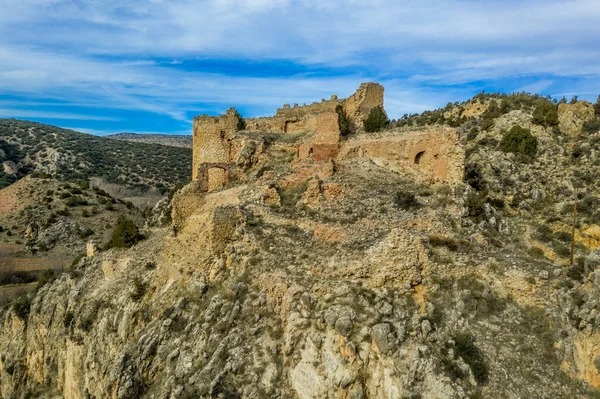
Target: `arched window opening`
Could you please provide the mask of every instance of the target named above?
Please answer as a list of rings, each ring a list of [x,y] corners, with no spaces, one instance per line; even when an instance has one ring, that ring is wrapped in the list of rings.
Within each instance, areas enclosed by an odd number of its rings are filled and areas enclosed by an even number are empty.
[[[416,155],[414,160],[414,164],[420,164],[422,158],[425,153],[425,151],[421,151]]]

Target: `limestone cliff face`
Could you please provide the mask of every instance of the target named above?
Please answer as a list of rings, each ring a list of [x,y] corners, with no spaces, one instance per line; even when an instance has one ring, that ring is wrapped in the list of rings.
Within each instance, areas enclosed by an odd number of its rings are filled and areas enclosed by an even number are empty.
[[[453,128],[435,128],[415,131],[392,131],[368,137],[360,134],[342,144],[339,158],[324,163],[298,156],[295,144],[252,136],[231,147],[243,175],[226,186],[207,192],[196,181],[178,192],[171,203],[173,226],[148,228],[147,239],[129,250],[111,250],[83,260],[70,271],[32,294],[29,315],[11,308],[0,310],[0,393],[3,397],[78,398],[338,398],[342,399],[422,397],[426,398],[585,397],[598,382],[598,280],[594,273],[572,277],[577,270],[534,256],[529,246],[537,237],[533,216],[520,214],[515,201],[502,207],[500,201],[482,203],[472,216],[474,188],[461,182],[463,151]],[[518,164],[511,156],[483,146],[469,152],[490,195],[504,198],[543,189],[557,197],[564,191],[558,178],[544,184],[542,176],[564,176],[568,167],[549,162],[547,157],[563,153],[551,132],[533,130],[540,138],[540,157],[531,165]],[[488,143],[508,124],[528,122],[527,115],[517,112],[505,115],[489,133]],[[436,154],[451,160],[446,166],[446,180],[435,178],[439,172]],[[587,273],[598,266],[597,257],[586,258]],[[509,184],[517,176],[523,184]]]

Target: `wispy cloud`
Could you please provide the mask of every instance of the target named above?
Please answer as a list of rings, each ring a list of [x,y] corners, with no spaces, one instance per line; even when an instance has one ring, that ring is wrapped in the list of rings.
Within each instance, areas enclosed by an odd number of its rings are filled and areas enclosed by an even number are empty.
[[[600,2],[593,0],[540,0],[518,1],[428,0],[384,1],[332,0],[328,2],[313,0],[83,0],[0,0],[0,98],[3,107],[21,113],[20,117],[90,120],[98,123],[82,128],[91,131],[114,131],[121,122],[123,130],[180,131],[188,126],[193,113],[216,113],[233,104],[251,115],[271,112],[283,103],[311,102],[334,93],[349,96],[361,81],[376,80],[386,84],[386,106],[393,117],[468,97],[481,89],[542,91],[547,94],[565,92],[592,93],[600,91],[600,23]],[[50,100],[50,111],[40,104]]]
[[[8,118],[12,117],[29,118],[55,119],[68,120],[78,120],[101,121],[119,121],[119,118],[97,116],[91,115],[69,113],[51,112],[30,110],[18,109],[0,108],[0,117]]]

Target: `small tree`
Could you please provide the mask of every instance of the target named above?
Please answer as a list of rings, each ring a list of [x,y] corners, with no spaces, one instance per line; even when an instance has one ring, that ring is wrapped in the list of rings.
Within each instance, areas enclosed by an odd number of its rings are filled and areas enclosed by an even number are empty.
[[[351,132],[351,122],[342,105],[337,105],[336,108],[336,112],[338,115],[338,124],[340,129],[340,133],[342,136],[346,136],[350,134]]]
[[[12,304],[12,308],[15,314],[22,320],[26,321],[30,312],[31,302],[28,296],[25,294],[17,298]]]
[[[236,110],[235,111],[235,115],[237,118],[237,129],[240,130],[245,130],[246,126],[246,122],[240,113]]]
[[[536,155],[538,147],[538,141],[536,137],[531,134],[530,130],[524,128],[520,126],[513,126],[509,132],[504,135],[500,143],[500,149],[505,152],[509,152],[526,157],[526,158],[530,159]]]
[[[600,95],[599,95],[595,104],[594,105],[595,114],[597,117],[600,116]]]
[[[534,110],[532,115],[532,119],[534,123],[547,127],[552,126],[558,125],[558,116],[557,107],[549,101],[543,101],[538,104]]]
[[[385,128],[390,122],[386,113],[381,106],[377,106],[372,108],[368,116],[364,121],[364,127],[366,132],[377,132]]]
[[[110,240],[105,247],[108,248],[114,247],[115,248],[128,248],[136,244],[145,238],[139,231],[139,230],[135,223],[130,219],[120,216],[114,229]]]

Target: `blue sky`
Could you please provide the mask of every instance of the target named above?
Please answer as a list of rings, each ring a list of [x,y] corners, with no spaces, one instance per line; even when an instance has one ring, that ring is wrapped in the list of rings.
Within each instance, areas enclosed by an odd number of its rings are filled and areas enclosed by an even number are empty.
[[[201,113],[218,114],[234,105],[245,116],[271,115],[284,103],[310,103],[335,94],[346,98],[364,81],[378,81],[386,87],[385,106],[391,118],[445,105],[449,101],[462,101],[483,90],[509,92],[524,90],[557,97],[576,95],[594,102],[600,91],[600,0],[480,0],[422,0],[416,1],[344,0],[0,0],[0,116],[33,120],[96,134],[135,132],[190,134],[192,117]]]

